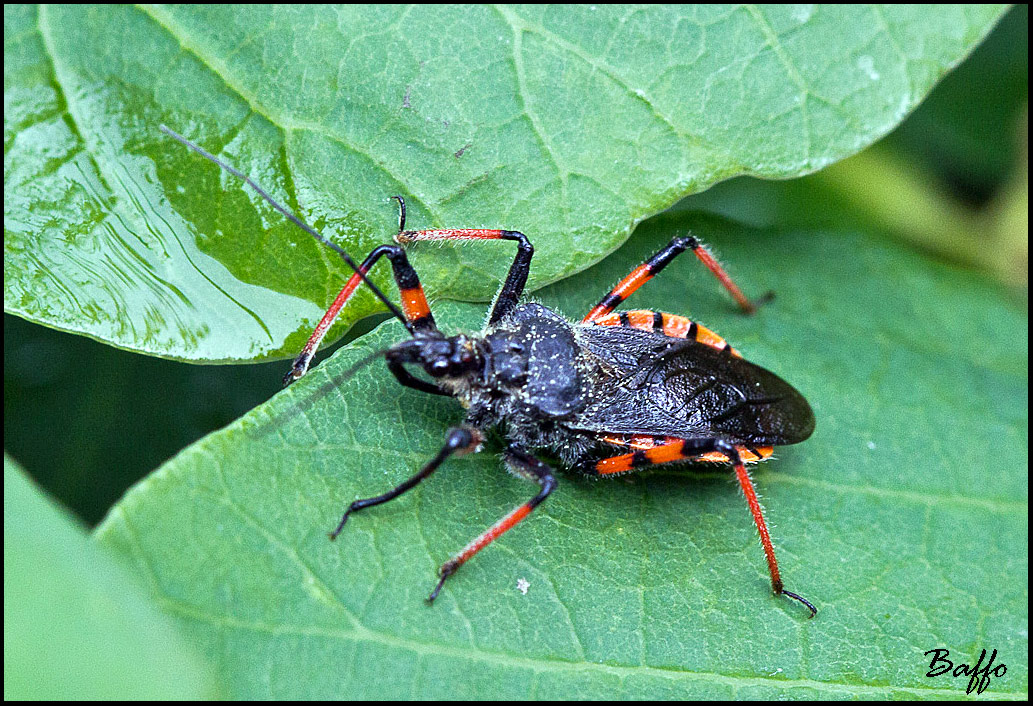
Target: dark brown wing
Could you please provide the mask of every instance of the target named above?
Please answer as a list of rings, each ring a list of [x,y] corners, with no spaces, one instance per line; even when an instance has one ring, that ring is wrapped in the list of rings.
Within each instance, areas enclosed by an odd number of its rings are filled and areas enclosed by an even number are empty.
[[[616,375],[598,382],[590,394],[592,403],[567,424],[573,428],[596,433],[661,435],[685,438],[723,438],[754,445],[785,445],[801,442],[811,435],[815,424],[814,415],[807,401],[790,385],[772,373],[743,359],[692,340],[670,338],[661,334],[624,327],[596,326],[579,328],[578,336],[585,349],[603,361]]]

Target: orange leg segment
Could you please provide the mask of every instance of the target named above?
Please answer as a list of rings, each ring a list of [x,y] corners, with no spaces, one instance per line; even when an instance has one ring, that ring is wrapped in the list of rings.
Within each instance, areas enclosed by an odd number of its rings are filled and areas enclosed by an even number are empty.
[[[439,572],[440,580],[426,602],[431,603],[435,600],[448,577],[455,573],[459,567],[492,542],[527,517],[557,486],[551,468],[517,446],[511,446],[505,453],[505,461],[518,475],[538,483],[541,488],[540,492],[529,501],[517,507],[472,541],[450,560],[441,566]]]
[[[705,246],[692,236],[673,238],[669,244],[619,282],[584,318],[582,322],[591,322],[611,312],[630,295],[655,276],[677,256],[687,249],[691,249],[700,261],[710,270],[733,297],[745,313],[752,314],[757,307],[747,298]]]
[[[721,462],[732,464],[757,528],[768,565],[773,591],[777,595],[785,595],[805,605],[813,618],[817,611],[811,603],[797,594],[785,590],[764,516],[752,482],[744,464],[769,458],[774,450],[770,447],[752,448],[716,440],[692,440],[673,437],[656,437],[645,435],[605,436],[600,439],[612,445],[635,449],[632,453],[605,458],[595,462],[590,469],[600,476],[627,472],[638,468],[683,460]]]
[[[415,332],[435,329],[436,325],[417,274],[410,264],[404,251],[397,245],[381,245],[374,249],[358,268],[357,272],[350,277],[319,322],[284,379],[285,387],[306,373],[320,344],[345,305],[363,281],[366,274],[381,257],[386,256],[391,261],[394,277],[399,289],[402,301],[402,308],[407,326],[411,332]]]
[[[495,304],[489,316],[489,324],[495,324],[516,307],[526,285],[534,249],[526,236],[518,231],[477,228],[415,230],[405,230],[406,212],[404,198],[395,195],[400,207],[399,230],[395,237],[396,241],[403,244],[419,241],[470,240],[509,240],[517,243],[518,251],[505,280],[495,300]]]

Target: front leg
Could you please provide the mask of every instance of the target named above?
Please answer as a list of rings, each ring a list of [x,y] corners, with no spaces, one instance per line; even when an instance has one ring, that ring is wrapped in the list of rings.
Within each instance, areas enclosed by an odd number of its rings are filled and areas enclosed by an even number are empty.
[[[391,490],[379,496],[353,501],[345,512],[336,528],[329,535],[331,541],[335,540],[342,530],[352,512],[385,503],[396,498],[414,487],[434,472],[448,457],[474,452],[480,449],[482,441],[481,433],[476,429],[469,427],[450,428],[443,447],[436,456],[417,473]]]
[[[497,239],[515,241],[518,245],[518,251],[505,280],[496,297],[492,311],[489,317],[489,324],[497,323],[516,306],[525,288],[534,251],[533,247],[525,235],[517,231],[477,228],[414,230],[405,230],[405,203],[401,196],[393,196],[400,204],[400,216],[399,231],[395,238],[397,242],[402,243],[425,240],[490,240]]]
[[[345,305],[366,278],[366,274],[380,258],[386,256],[391,263],[394,277],[402,300],[403,321],[412,335],[437,331],[435,320],[432,315],[417,273],[410,264],[404,251],[398,245],[380,245],[371,252],[341,290],[320,321],[284,378],[284,387],[288,386],[306,373],[323,339]]]

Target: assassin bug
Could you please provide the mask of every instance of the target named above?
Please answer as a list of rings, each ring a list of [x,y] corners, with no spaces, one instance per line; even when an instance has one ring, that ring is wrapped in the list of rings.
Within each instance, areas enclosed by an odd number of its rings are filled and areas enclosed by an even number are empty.
[[[448,430],[443,447],[418,473],[385,494],[352,502],[329,537],[335,540],[353,512],[393,500],[426,479],[450,456],[479,451],[487,428],[499,427],[507,441],[504,460],[517,475],[536,483],[541,489],[532,499],[511,511],[440,567],[438,583],[426,601],[434,602],[446,580],[474,555],[529,515],[557,487],[552,468],[530,453],[532,449],[547,448],[578,472],[600,477],[611,476],[654,465],[680,461],[728,463],[732,465],[760,535],[774,593],[796,599],[816,615],[816,608],[802,597],[784,588],[763,514],[745,464],[770,458],[774,446],[802,442],[812,434],[815,422],[811,408],[799,392],[771,372],[749,362],[717,334],[682,316],[645,310],[615,311],[617,306],[687,249],[692,251],[749,314],[756,308],[709,253],[693,236],[678,237],[625,277],[577,324],[538,303],[520,303],[534,251],[525,234],[499,229],[406,230],[405,200],[396,195],[400,214],[396,245],[384,244],[374,249],[361,264],[279,204],[253,180],[163,125],[161,130],[244,181],[286,217],[339,254],[355,272],[332,303],[284,379],[285,387],[304,375],[328,329],[357,288],[364,282],[412,336],[382,352],[389,370],[402,385],[431,394],[453,396],[468,410],[464,425]],[[480,334],[447,336],[438,329],[419,280],[400,244],[428,240],[502,240],[516,242],[517,254],[493,304],[485,329]],[[390,261],[402,301],[401,310],[367,279],[367,273],[382,256]],[[431,380],[414,376],[406,366],[420,366]]]

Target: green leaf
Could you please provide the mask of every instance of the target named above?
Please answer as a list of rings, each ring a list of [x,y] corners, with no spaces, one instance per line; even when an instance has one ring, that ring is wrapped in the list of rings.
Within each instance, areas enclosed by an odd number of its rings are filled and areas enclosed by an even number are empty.
[[[16,463],[4,455],[4,700],[101,700],[196,699],[214,695],[209,674],[181,637],[170,619],[155,608],[131,576],[34,486]]]
[[[1003,6],[574,7],[409,7],[193,6],[151,7],[77,6],[5,7],[5,310],[34,321],[150,354],[200,361],[252,360],[295,353],[348,273],[343,264],[217,168],[159,134],[158,125],[165,122],[249,172],[289,206],[359,256],[395,233],[394,193],[408,197],[413,227],[503,226],[532,234],[539,253],[532,288],[574,274],[616,249],[639,220],[734,174],[795,177],[858,151],[894,127],[993,25]],[[487,300],[511,256],[504,248],[416,249],[416,263],[433,297]],[[335,333],[379,307],[363,290]]]
[[[811,621],[800,605],[772,596],[761,549],[744,501],[726,469],[671,469],[600,482],[560,473],[558,490],[525,521],[461,568],[431,608],[424,604],[439,564],[513,507],[533,496],[536,487],[505,472],[494,440],[483,453],[449,461],[431,479],[389,504],[355,514],[335,544],[325,537],[350,501],[384,492],[408,477],[438,450],[447,428],[463,419],[457,403],[399,387],[378,359],[354,370],[367,355],[405,337],[393,321],[351,344],[291,387],[234,424],[190,447],[131,491],[98,530],[99,538],[148,572],[156,597],[202,644],[237,698],[800,698],[957,697],[966,687],[960,679],[926,677],[929,648],[946,647],[961,661],[995,647],[1008,670],[985,696],[1023,698],[1027,688],[1026,575],[1027,321],[1022,311],[982,278],[911,254],[894,243],[858,232],[752,230],[707,216],[685,212],[650,220],[629,244],[591,270],[540,291],[540,300],[576,318],[600,298],[608,286],[686,227],[708,236],[749,292],[777,291],[777,298],[752,317],[741,316],[704,267],[683,256],[626,304],[691,314],[732,341],[747,357],[780,374],[807,395],[817,415],[817,433],[807,442],[781,450],[756,473],[787,586],[814,601],[821,612]],[[485,308],[445,302],[435,309],[444,329],[478,329]]]
[[[886,146],[907,156],[934,174],[950,189],[965,199],[977,204],[985,202],[1016,169],[1016,150],[1023,134],[1021,130],[1028,101],[1028,41],[1029,5],[1016,4],[1004,15],[993,32],[964,63],[941,82],[917,111],[888,137]]]

